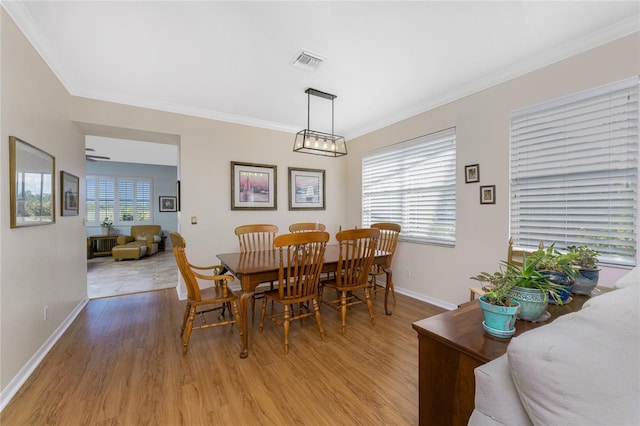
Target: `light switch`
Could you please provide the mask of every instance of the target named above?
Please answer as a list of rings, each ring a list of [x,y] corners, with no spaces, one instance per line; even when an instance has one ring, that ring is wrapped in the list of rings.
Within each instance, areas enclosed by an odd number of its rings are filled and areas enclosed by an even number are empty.
[[[197,224],[197,218],[196,216],[192,216],[191,219],[191,224],[195,224],[193,225]]]

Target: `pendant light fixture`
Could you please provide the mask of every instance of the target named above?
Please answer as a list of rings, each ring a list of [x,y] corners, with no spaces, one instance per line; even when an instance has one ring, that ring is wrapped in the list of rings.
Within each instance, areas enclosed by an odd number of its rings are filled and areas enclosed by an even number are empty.
[[[337,96],[310,88],[309,87],[305,92],[308,96],[308,105],[307,128],[300,131],[296,134],[293,151],[297,152],[334,157],[346,155],[347,153],[345,138],[334,134],[334,100]],[[310,129],[310,99],[311,95],[331,100],[331,134],[313,130]]]

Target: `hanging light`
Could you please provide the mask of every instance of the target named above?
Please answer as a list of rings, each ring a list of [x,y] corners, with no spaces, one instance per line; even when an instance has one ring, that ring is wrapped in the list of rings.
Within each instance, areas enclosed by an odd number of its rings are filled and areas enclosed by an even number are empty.
[[[342,156],[347,154],[345,138],[334,134],[334,100],[337,96],[310,88],[304,91],[308,96],[308,105],[307,128],[300,131],[296,134],[293,151],[297,152],[334,157]],[[310,129],[310,97],[311,95],[331,100],[331,109],[332,113],[331,124],[331,134],[317,131]]]

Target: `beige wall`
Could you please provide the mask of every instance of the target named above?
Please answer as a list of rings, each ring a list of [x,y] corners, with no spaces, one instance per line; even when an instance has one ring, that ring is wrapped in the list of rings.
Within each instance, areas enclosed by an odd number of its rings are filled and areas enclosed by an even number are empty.
[[[86,298],[86,254],[84,230],[81,217],[60,217],[60,206],[56,204],[56,223],[52,225],[10,229],[8,136],[14,135],[56,156],[56,194],[59,193],[59,170],[65,170],[77,176],[84,176],[84,139],[69,120],[68,111],[71,99],[67,92],[4,11],[0,8],[1,36],[0,56],[2,65],[0,81],[2,95],[0,99],[1,116],[0,157],[0,281],[0,384],[3,390],[16,374],[39,349],[76,306]],[[43,319],[44,306],[48,306],[48,320]]]
[[[394,283],[407,293],[422,297],[433,298],[456,305],[468,299],[469,277],[483,271],[491,272],[497,269],[499,259],[505,259],[509,232],[508,174],[509,134],[509,116],[513,110],[640,74],[640,32],[632,35],[435,109],[351,141],[347,165],[348,194],[359,194],[361,186],[361,160],[363,155],[373,150],[419,136],[455,126],[457,130],[457,213],[456,248],[449,248],[403,243],[399,244],[394,261]],[[496,205],[479,205],[479,185],[496,185]],[[350,197],[346,222],[357,223],[360,219],[361,203],[359,197]],[[480,164],[480,183],[464,184],[464,165]],[[611,285],[625,270],[606,269],[602,273],[602,283]],[[411,269],[411,278],[406,273],[407,269]]]

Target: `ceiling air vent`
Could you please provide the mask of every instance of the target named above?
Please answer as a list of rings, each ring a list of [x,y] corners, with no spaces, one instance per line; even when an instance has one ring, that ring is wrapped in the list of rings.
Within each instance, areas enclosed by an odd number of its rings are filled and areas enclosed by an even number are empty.
[[[293,65],[300,68],[311,71],[315,71],[319,64],[325,59],[318,55],[303,50],[294,58]]]

